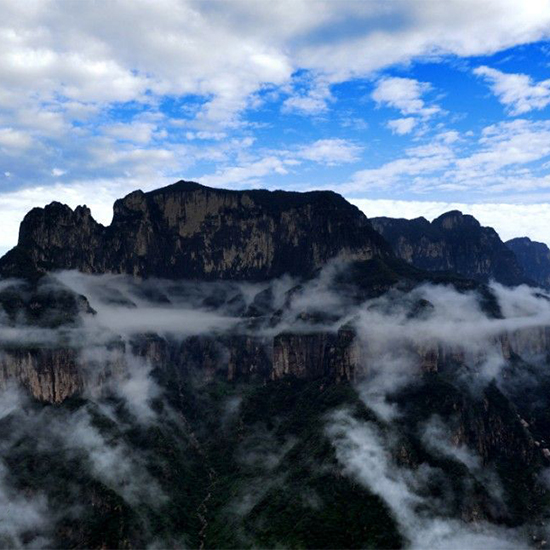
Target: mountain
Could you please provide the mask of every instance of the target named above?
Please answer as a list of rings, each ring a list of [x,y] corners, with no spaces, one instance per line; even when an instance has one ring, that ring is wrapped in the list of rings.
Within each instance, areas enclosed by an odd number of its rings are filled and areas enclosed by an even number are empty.
[[[526,237],[511,239],[504,244],[515,254],[526,275],[539,285],[546,288],[550,287],[550,250],[546,244],[534,241]]]
[[[389,256],[391,252],[386,243],[371,226],[364,214],[336,193],[323,191],[306,193],[261,190],[233,191],[209,188],[192,182],[180,181],[170,186],[147,193],[136,191],[115,203],[112,223],[107,228],[95,221],[87,207],[79,207],[74,210],[58,202],[30,211],[21,224],[18,246],[0,261],[0,273],[6,275],[22,275],[33,270],[41,272],[63,269],[76,269],[88,273],[126,273],[142,277],[217,279],[265,280],[285,274],[309,276],[333,257],[364,259]]]
[[[117,202],[111,226],[98,225],[84,206],[73,210],[57,203],[30,212],[22,222],[18,245],[0,261],[0,518],[0,544],[5,547],[130,548],[138,547],[255,548],[543,547],[548,538],[550,443],[548,356],[550,352],[550,296],[532,288],[503,288],[448,272],[423,270],[399,258],[360,212],[335,193],[232,192],[183,182],[149,193],[135,192]],[[498,237],[470,220],[458,222],[478,235],[461,247],[459,230],[435,249],[480,252],[479,264],[504,268]],[[488,254],[491,242],[496,248],[495,259]]]
[[[372,225],[390,244],[398,257],[421,269],[436,271],[452,271],[467,277],[483,282],[494,280],[506,285],[516,285],[529,281],[520,264],[512,251],[503,243],[493,228],[481,226],[475,218],[457,211],[450,211],[429,222],[423,217],[411,220],[380,217],[371,219]]]

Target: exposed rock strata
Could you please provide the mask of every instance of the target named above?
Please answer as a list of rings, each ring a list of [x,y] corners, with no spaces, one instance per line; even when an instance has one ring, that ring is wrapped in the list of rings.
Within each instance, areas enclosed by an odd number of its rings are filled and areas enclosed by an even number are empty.
[[[273,344],[273,367],[271,373],[271,379],[277,379],[289,374],[301,378],[329,377],[338,380],[354,380],[361,366],[361,348],[352,329],[343,328],[336,333],[323,332],[319,333],[301,334],[284,333],[277,336]]]
[[[87,207],[70,208],[59,203],[31,210],[21,224],[18,246],[0,260],[0,274],[7,276],[22,276],[30,272],[44,272],[60,269],[75,269],[88,273],[126,273],[142,277],[213,279],[265,280],[285,274],[308,276],[332,258],[367,259],[392,255],[389,246],[372,227],[363,213],[335,193],[326,191],[303,193],[258,190],[248,191],[232,191],[208,188],[195,183],[182,181],[168,187],[147,193],[136,191],[115,203],[113,221],[107,228],[95,221]]]
[[[57,404],[70,396],[98,390],[114,376],[120,379],[128,374],[127,353],[142,358],[161,371],[174,367],[184,377],[191,373],[202,380],[212,380],[217,374],[229,380],[246,380],[252,377],[261,380],[276,380],[288,376],[305,379],[327,378],[336,381],[354,381],[369,371],[369,353],[364,351],[352,329],[345,327],[336,332],[324,331],[305,333],[283,332],[272,338],[231,334],[222,338],[210,337],[192,337],[179,342],[151,335],[138,336],[128,348],[120,343],[102,364],[72,348],[46,348],[7,350],[0,351],[0,384],[5,387],[10,381],[20,382],[36,399]],[[538,362],[550,355],[550,327],[533,327],[495,336],[492,352],[504,362],[516,357]],[[480,365],[487,359],[486,352],[476,354],[466,348],[451,348],[436,343],[413,346],[410,350],[417,356],[417,366],[420,372],[429,373],[445,372],[451,369]]]
[[[545,361],[550,355],[550,326],[535,326],[497,335],[489,348],[491,353],[505,361],[518,357],[528,361],[538,362]],[[467,341],[463,346],[457,347],[443,346],[437,343],[414,346],[414,352],[417,357],[417,364],[422,372],[441,372],[446,369],[466,364],[467,361],[470,365],[481,365],[487,358],[488,351],[478,352],[469,348]]]
[[[96,361],[90,356],[81,355],[82,350],[69,347],[54,347],[24,348],[0,350],[0,387],[4,388],[11,383],[17,383],[24,387],[36,400],[52,403],[60,403],[75,395],[81,396],[87,392],[93,393],[102,392],[110,379],[115,378],[120,379],[128,375],[128,369],[123,348],[114,351],[107,360],[100,362]]]
[[[6,350],[0,352],[0,385],[5,387],[10,381],[22,384],[36,399],[57,404],[69,397],[87,392],[98,392],[113,376],[120,379],[129,374],[128,354],[143,358],[158,370],[176,369],[184,378],[191,374],[206,382],[219,373],[228,380],[248,379],[252,377],[262,380],[275,380],[288,375],[303,379],[328,378],[338,381],[352,381],[361,368],[361,354],[359,345],[352,330],[344,328],[336,333],[320,332],[305,334],[282,333],[272,338],[237,335],[224,337],[220,339],[213,337],[191,337],[179,342],[151,335],[144,335],[135,339],[130,346],[118,345],[107,357],[99,361],[93,359],[93,354],[87,354],[73,348],[49,348]]]

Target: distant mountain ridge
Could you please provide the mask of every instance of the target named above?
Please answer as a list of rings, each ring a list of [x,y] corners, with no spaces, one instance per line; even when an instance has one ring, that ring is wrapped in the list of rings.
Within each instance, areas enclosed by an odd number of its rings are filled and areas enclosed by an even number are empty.
[[[539,242],[533,241],[527,237],[521,237],[507,241],[505,244],[516,256],[526,275],[542,287],[550,288],[550,250],[546,244]]]
[[[452,271],[469,278],[484,282],[494,280],[506,285],[516,285],[530,282],[529,276],[525,272],[512,250],[504,244],[494,229],[490,227],[483,227],[473,216],[465,215],[458,211],[451,211],[443,214],[431,222],[422,217],[410,220],[379,217],[370,219],[373,227],[389,242],[397,256],[418,268],[431,271]]]

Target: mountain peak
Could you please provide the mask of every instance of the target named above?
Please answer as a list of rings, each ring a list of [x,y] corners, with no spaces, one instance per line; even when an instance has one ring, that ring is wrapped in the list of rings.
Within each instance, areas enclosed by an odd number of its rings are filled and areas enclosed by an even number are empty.
[[[142,277],[209,279],[240,279],[263,280],[284,275],[309,276],[332,258],[361,259],[391,256],[391,248],[375,230],[362,212],[339,195],[330,191],[294,192],[258,190],[236,191],[208,187],[195,183],[181,180],[172,185],[146,193],[138,189],[115,202],[113,220],[110,226],[104,227],[95,221],[86,207],[79,207],[75,211],[60,202],[32,210],[22,222],[17,254],[11,254],[10,273],[18,273],[13,260],[24,258],[39,271],[74,269],[91,273],[127,273]],[[7,268],[0,259],[0,274]]]
[[[212,189],[212,188],[193,181],[187,180],[179,180],[174,183],[167,186],[155,189],[145,193],[150,196],[174,192],[188,192],[195,191],[203,189]]]
[[[466,215],[457,210],[452,210],[441,215],[431,222],[436,226],[446,230],[451,230],[460,227],[466,226],[479,228],[481,225],[476,218],[470,215]]]
[[[525,272],[529,277],[539,285],[545,287],[550,287],[550,250],[546,244],[540,242],[534,241],[527,237],[521,237],[510,240],[505,243],[508,248],[514,253]]]
[[[478,220],[457,210],[452,210],[441,215],[430,223],[423,218],[411,220],[384,218],[374,218],[370,220],[374,228],[391,244],[396,255],[418,268],[433,271],[453,271],[461,275],[483,282],[493,279],[504,284],[514,285],[523,283],[528,281],[514,254],[506,247],[493,228],[481,226]]]

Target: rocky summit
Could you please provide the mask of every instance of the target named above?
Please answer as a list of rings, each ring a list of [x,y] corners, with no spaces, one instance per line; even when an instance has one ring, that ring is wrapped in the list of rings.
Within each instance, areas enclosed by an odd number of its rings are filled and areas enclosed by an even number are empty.
[[[526,237],[522,237],[509,240],[505,244],[515,255],[525,274],[539,285],[546,288],[550,288],[550,250],[546,244],[534,241]]]
[[[366,259],[389,256],[389,246],[372,227],[366,216],[336,193],[325,191],[302,193],[258,190],[248,191],[232,191],[209,188],[192,182],[180,181],[173,185],[147,193],[136,191],[115,203],[112,223],[107,228],[95,221],[87,207],[79,207],[74,210],[57,202],[29,212],[21,224],[18,246],[0,262],[0,272],[7,276],[63,269],[76,269],[88,273],[124,273],[142,277],[209,279],[265,280],[285,274],[309,276],[335,256],[345,259]]]
[[[391,245],[396,255],[407,262],[421,269],[455,272],[469,278],[484,282],[492,280],[509,285],[515,285],[527,282],[529,279],[513,252],[503,243],[494,228],[484,227],[473,217],[457,211],[450,211],[430,222],[423,217],[411,220],[380,217],[371,220],[374,227]]]
[[[151,192],[136,191],[115,203],[113,221],[107,228],[95,222],[86,206],[72,209],[59,203],[31,210],[22,222],[18,245],[0,260],[0,502],[9,510],[10,522],[0,524],[0,543],[4,547],[139,548],[145,547],[260,548],[544,547],[549,536],[550,400],[550,295],[538,287],[516,284],[540,275],[527,260],[505,246],[494,231],[455,211],[434,220],[369,219],[337,194],[217,190],[185,181]]]

